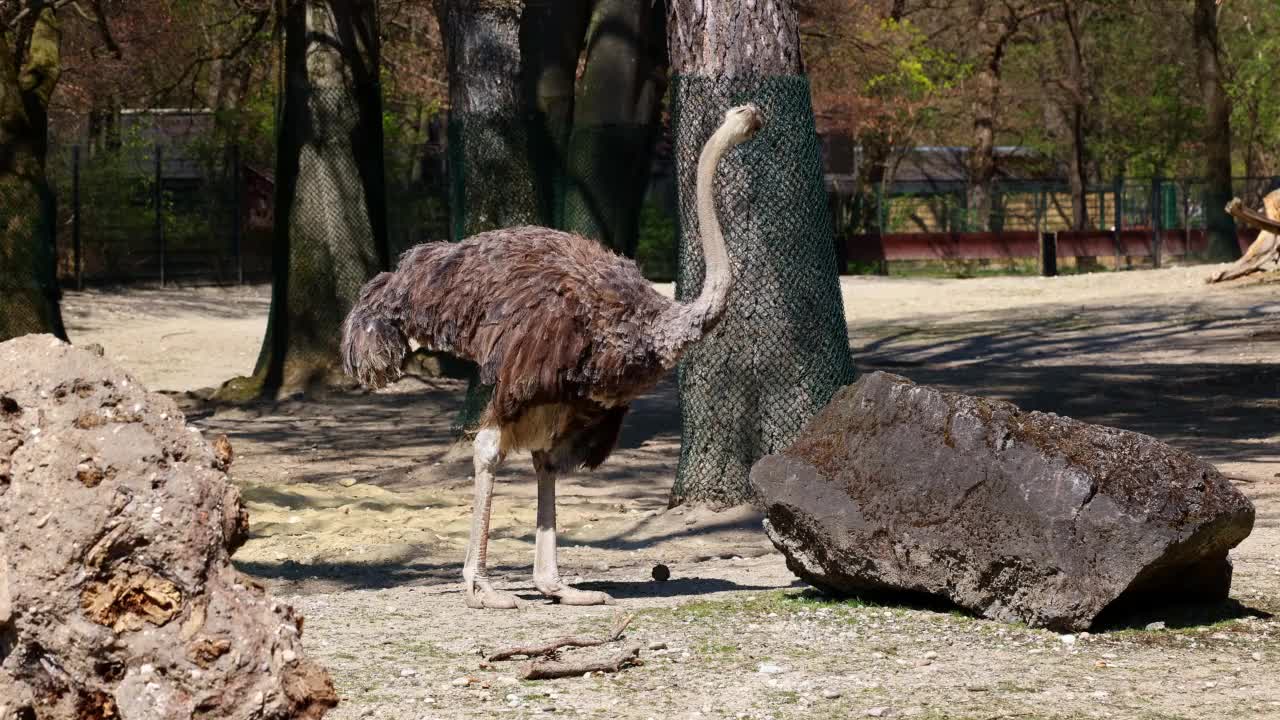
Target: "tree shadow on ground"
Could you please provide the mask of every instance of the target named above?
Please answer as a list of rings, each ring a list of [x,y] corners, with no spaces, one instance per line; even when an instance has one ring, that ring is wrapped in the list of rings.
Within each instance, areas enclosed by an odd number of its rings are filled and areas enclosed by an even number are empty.
[[[881,336],[856,342],[856,338],[877,332],[875,328],[854,329],[855,353],[861,372],[884,370],[948,390],[1013,402],[1023,409],[1058,413],[1088,422],[1141,432],[1214,461],[1280,461],[1280,450],[1267,440],[1280,432],[1275,420],[1280,410],[1280,363],[1227,361],[1246,349],[1258,356],[1280,358],[1280,342],[1262,330],[1280,319],[1280,304],[1268,298],[1227,316],[1194,309],[1147,308],[1072,310],[1055,319],[1036,316],[988,322],[880,328]]]

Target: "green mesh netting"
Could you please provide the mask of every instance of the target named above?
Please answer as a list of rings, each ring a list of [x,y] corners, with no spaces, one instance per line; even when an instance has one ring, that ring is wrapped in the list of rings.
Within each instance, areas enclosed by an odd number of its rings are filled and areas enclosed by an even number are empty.
[[[544,224],[540,218],[536,179],[531,168],[527,120],[520,115],[499,113],[459,113],[451,115],[448,127],[448,152],[452,240],[459,241],[477,233],[499,228],[531,224]],[[478,368],[472,368],[465,402],[453,426],[454,434],[468,434],[475,429],[491,396],[492,387],[479,383]]]
[[[329,367],[337,349],[338,328],[358,298],[364,283],[389,265],[386,231],[385,194],[378,87],[339,83],[322,87],[300,82],[289,84],[281,119],[276,194],[273,301],[257,371],[266,371],[266,387],[299,387],[310,383],[311,378],[300,375]]]
[[[672,501],[694,500],[714,505],[732,505],[749,498],[747,475],[753,462],[790,444],[801,428],[854,374],[836,268],[834,245],[808,83],[806,77],[722,78],[677,75],[673,84],[673,113],[680,206],[679,262],[676,297],[687,302],[700,291],[705,271],[697,227],[694,187],[696,167],[701,149],[730,107],[752,101],[761,109],[766,123],[756,138],[732,151],[721,163],[716,185],[717,207],[727,241],[735,282],[726,315],[714,333],[686,355],[678,371],[682,425],[682,447]]]
[[[53,333],[60,336],[65,335],[58,309],[58,291],[56,279],[54,242],[49,230],[54,212],[51,195],[43,197],[25,181],[13,178],[0,183],[0,341],[32,333]]]

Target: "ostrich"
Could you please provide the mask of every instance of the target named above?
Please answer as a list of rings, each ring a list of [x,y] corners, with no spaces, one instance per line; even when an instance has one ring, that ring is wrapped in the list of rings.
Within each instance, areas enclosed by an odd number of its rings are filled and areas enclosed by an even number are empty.
[[[368,387],[380,387],[399,376],[410,338],[423,347],[464,357],[479,364],[481,381],[494,386],[492,398],[482,414],[473,447],[474,491],[473,517],[463,574],[466,604],[473,608],[515,609],[515,596],[495,590],[486,575],[486,559],[495,471],[510,452],[529,449],[539,485],[533,582],[540,593],[556,602],[573,605],[611,604],[606,593],[573,589],[560,579],[556,554],[555,485],[557,475],[582,467],[595,469],[612,453],[629,403],[653,387],[691,345],[706,336],[724,314],[732,284],[728,255],[714,206],[713,181],[718,162],[729,149],[756,135],[763,120],[754,104],[731,108],[701,152],[697,169],[697,213],[706,268],[702,292],[692,303],[679,304],[659,294],[630,261],[579,235],[540,227],[516,227],[480,233],[458,243],[426,243],[407,251],[394,272],[383,272],[368,282],[343,325],[342,352],[344,370]]]

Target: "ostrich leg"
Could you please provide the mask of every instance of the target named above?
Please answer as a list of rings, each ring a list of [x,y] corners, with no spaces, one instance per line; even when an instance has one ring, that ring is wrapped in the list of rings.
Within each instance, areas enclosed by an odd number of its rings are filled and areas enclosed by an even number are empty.
[[[495,590],[491,585],[486,573],[487,548],[495,473],[503,458],[499,445],[499,430],[488,428],[479,432],[474,443],[474,482],[473,519],[463,571],[466,604],[471,608],[514,609],[517,605],[514,595]]]
[[[534,583],[539,592],[557,602],[568,605],[591,605],[612,604],[612,598],[604,592],[577,590],[562,582],[559,575],[557,561],[556,524],[556,475],[545,452],[534,451],[533,458],[538,484],[537,528],[535,543]]]

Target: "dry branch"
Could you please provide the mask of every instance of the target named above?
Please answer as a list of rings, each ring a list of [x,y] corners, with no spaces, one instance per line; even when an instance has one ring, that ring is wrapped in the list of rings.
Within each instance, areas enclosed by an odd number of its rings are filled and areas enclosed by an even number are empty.
[[[1261,270],[1269,263],[1280,261],[1280,191],[1273,191],[1264,200],[1266,215],[1245,207],[1240,198],[1234,198],[1226,207],[1227,213],[1244,223],[1263,230],[1242,257],[1226,268],[1206,278],[1206,282],[1211,284],[1235,279]]]
[[[531,661],[522,668],[520,678],[527,680],[551,679],[584,675],[591,672],[604,672],[613,673],[638,662],[641,644],[633,643],[613,657],[600,660],[578,662],[558,661]]]
[[[1244,206],[1243,202],[1238,198],[1234,198],[1226,205],[1226,210],[1230,215],[1244,223],[1265,231],[1280,234],[1280,221],[1274,220]]]
[[[506,660],[518,655],[529,657],[549,655],[564,647],[593,647],[617,641],[634,618],[634,614],[627,614],[616,619],[608,636],[597,638],[593,638],[585,636],[567,636],[555,639],[539,645],[527,646],[515,646],[494,651],[486,657],[487,661],[492,662]]]

